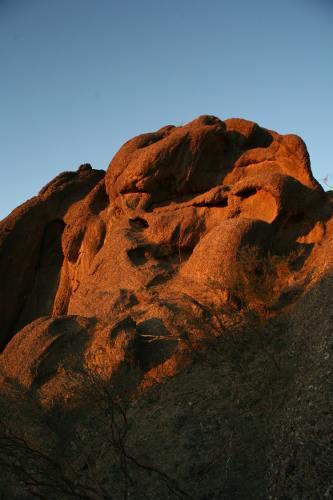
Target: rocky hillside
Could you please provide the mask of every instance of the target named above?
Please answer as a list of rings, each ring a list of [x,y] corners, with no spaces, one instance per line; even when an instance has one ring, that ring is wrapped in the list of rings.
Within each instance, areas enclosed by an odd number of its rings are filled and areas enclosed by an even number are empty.
[[[297,135],[280,135],[243,119],[220,120],[212,116],[202,116],[181,127],[170,126],[130,139],[116,154],[105,173],[83,164],[77,171],[62,173],[0,223],[0,466],[0,498],[104,499],[300,499],[333,498],[332,339],[333,299],[332,192],[325,193],[312,174],[306,144]]]

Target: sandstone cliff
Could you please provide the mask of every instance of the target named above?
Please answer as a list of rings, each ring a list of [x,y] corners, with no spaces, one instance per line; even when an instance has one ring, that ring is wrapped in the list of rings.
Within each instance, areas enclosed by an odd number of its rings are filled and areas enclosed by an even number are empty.
[[[0,223],[0,375],[1,379],[0,420],[4,447],[0,459],[6,473],[1,490],[15,498],[146,498],[240,499],[277,498],[329,498],[333,496],[332,411],[332,268],[332,198],[313,177],[305,144],[297,135],[281,135],[245,120],[202,116],[181,127],[168,126],[128,141],[113,158],[106,173],[84,165],[76,172],[63,173]]]

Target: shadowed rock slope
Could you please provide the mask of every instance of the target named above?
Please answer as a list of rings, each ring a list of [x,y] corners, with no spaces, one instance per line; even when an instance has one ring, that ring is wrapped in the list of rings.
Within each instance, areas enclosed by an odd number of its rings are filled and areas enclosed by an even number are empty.
[[[155,132],[141,135],[125,143],[112,160],[106,173],[83,164],[77,171],[60,174],[37,195],[0,222],[0,443],[4,443],[0,457],[4,472],[0,488],[9,498],[89,498],[297,499],[333,497],[332,408],[332,267],[332,192],[325,193],[313,177],[305,144],[297,135],[280,135],[243,119],[220,120],[212,116],[202,116],[182,127],[167,126]]]

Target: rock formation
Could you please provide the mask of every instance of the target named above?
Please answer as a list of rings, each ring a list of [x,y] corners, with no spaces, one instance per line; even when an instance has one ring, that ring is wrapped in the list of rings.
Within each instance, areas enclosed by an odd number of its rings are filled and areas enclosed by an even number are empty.
[[[220,120],[212,116],[202,116],[181,127],[168,126],[128,141],[113,158],[106,173],[84,165],[76,172],[61,173],[36,196],[0,222],[0,370],[4,395],[10,383],[31,394],[43,413],[61,407],[61,419],[70,419],[72,429],[82,426],[82,419],[72,414],[85,404],[75,402],[83,374],[108,384],[128,407],[129,420],[142,422],[140,429],[132,430],[127,440],[140,458],[123,458],[127,464],[146,463],[148,454],[157,471],[148,464],[129,474],[125,484],[107,476],[106,487],[98,490],[80,498],[126,498],[124,490],[134,498],[321,498],[333,496],[332,447],[327,433],[329,418],[327,397],[332,374],[329,354],[332,312],[332,198],[312,176],[308,152],[303,141],[296,135],[280,135],[243,119]],[[70,454],[71,441],[62,428],[52,428],[54,437],[66,441],[66,457],[76,461]],[[96,474],[102,483],[113,458],[107,456]],[[73,491],[59,491],[54,498],[73,498]],[[158,412],[160,425],[151,419],[152,412]],[[89,446],[97,445],[101,436],[94,436]],[[180,431],[177,454],[174,442]],[[145,467],[151,473],[142,478]]]

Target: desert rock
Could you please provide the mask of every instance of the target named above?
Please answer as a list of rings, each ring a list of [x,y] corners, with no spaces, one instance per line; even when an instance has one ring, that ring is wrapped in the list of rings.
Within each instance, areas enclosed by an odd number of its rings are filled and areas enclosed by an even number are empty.
[[[311,440],[311,421],[319,435],[329,428],[324,399],[318,393],[327,394],[332,375],[329,347],[332,286],[332,198],[313,177],[305,143],[297,135],[282,135],[243,119],[221,120],[213,116],[202,116],[180,127],[170,126],[133,138],[121,147],[104,173],[84,164],[75,172],[62,173],[35,196],[0,222],[0,368],[3,389],[13,382],[35,397],[43,411],[51,412],[60,406],[73,427],[82,425],[77,397],[83,376],[110,384],[118,399],[123,393],[131,401],[128,419],[143,422],[141,430],[128,430],[128,443],[142,459],[150,455],[161,470],[166,466],[167,476],[152,475],[150,479],[133,473],[133,483],[143,481],[151,498],[186,498],[288,498],[323,498],[333,494],[329,477],[332,449],[326,440],[321,441],[320,473],[316,465],[313,482],[304,478],[318,448],[309,446],[302,456],[299,440]],[[178,463],[173,444],[178,429],[182,429],[177,454],[183,461]],[[116,479],[112,487],[116,499],[121,488]],[[202,444],[191,439],[189,434],[202,436]],[[62,430],[56,430],[55,439],[65,439]],[[97,432],[92,441],[97,448],[101,446]],[[102,482],[104,472],[104,460],[98,473]],[[160,416],[161,426],[153,419],[154,412]],[[178,477],[177,486],[165,478]],[[215,464],[222,460],[223,475]],[[316,387],[316,396],[304,386]],[[294,442],[295,457],[289,443]],[[220,458],[222,447],[227,457]]]

